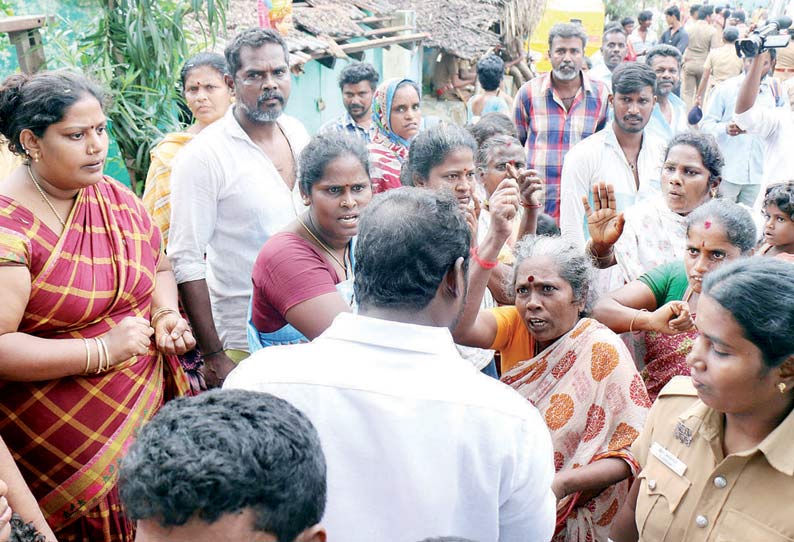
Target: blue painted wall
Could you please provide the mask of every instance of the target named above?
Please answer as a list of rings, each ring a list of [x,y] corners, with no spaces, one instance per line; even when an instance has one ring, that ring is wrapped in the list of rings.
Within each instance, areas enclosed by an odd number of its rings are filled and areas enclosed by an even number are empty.
[[[351,62],[339,59],[332,70],[315,61],[310,61],[304,67],[304,73],[299,76],[293,76],[291,94],[286,109],[286,113],[295,117],[302,121],[309,133],[313,135],[324,123],[345,113],[338,82],[339,72]],[[363,61],[369,62],[382,74],[382,49],[366,51]]]

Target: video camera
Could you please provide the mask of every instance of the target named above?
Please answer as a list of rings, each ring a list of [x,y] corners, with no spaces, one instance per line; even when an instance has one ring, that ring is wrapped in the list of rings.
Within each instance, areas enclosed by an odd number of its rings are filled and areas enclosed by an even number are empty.
[[[754,57],[766,50],[773,48],[781,48],[785,47],[789,44],[790,38],[790,34],[779,34],[780,30],[789,28],[792,24],[792,18],[784,16],[768,22],[764,27],[751,33],[747,38],[735,41],[735,45],[737,56],[742,57]]]

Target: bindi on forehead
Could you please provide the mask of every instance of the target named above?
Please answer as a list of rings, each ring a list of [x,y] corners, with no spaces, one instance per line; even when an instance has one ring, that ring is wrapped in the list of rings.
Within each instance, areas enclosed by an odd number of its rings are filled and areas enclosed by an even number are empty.
[[[530,275],[527,277],[527,281],[530,283],[532,283],[536,280],[535,279],[534,275]]]

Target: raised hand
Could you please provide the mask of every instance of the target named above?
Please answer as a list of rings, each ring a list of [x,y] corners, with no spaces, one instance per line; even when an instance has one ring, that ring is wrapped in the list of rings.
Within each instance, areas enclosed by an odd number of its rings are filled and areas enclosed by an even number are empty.
[[[538,206],[542,205],[545,199],[544,188],[545,186],[543,181],[539,176],[537,170],[517,169],[511,164],[507,164],[507,171],[509,176],[517,181],[519,187],[520,201],[523,206],[528,207],[539,208]]]
[[[518,213],[519,203],[519,188],[516,180],[509,178],[505,178],[500,183],[489,199],[490,229],[499,239],[503,241],[509,238],[513,231],[514,227],[513,222]]]
[[[466,207],[462,208],[465,218],[471,234],[471,240],[472,246],[476,246],[478,243],[478,234],[479,218],[480,206],[479,201],[476,195],[472,194],[472,202]]]
[[[588,230],[594,246],[601,250],[610,248],[615,244],[622,234],[625,221],[623,214],[617,211],[617,207],[614,186],[601,182],[594,185],[592,191],[594,204],[591,208],[587,197],[583,195],[582,199],[587,219]]]

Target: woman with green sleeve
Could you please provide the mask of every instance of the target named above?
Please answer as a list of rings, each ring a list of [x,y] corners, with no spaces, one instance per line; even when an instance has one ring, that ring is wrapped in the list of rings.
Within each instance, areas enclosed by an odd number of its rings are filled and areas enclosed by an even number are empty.
[[[632,332],[645,332],[642,344],[644,366],[641,372],[651,400],[655,399],[661,389],[675,375],[690,375],[685,360],[698,333],[694,321],[704,276],[724,262],[752,254],[757,239],[755,225],[749,212],[745,207],[723,200],[713,200],[699,207],[687,217],[687,238],[684,260],[661,265],[600,299],[594,307],[593,317],[617,333]]]

